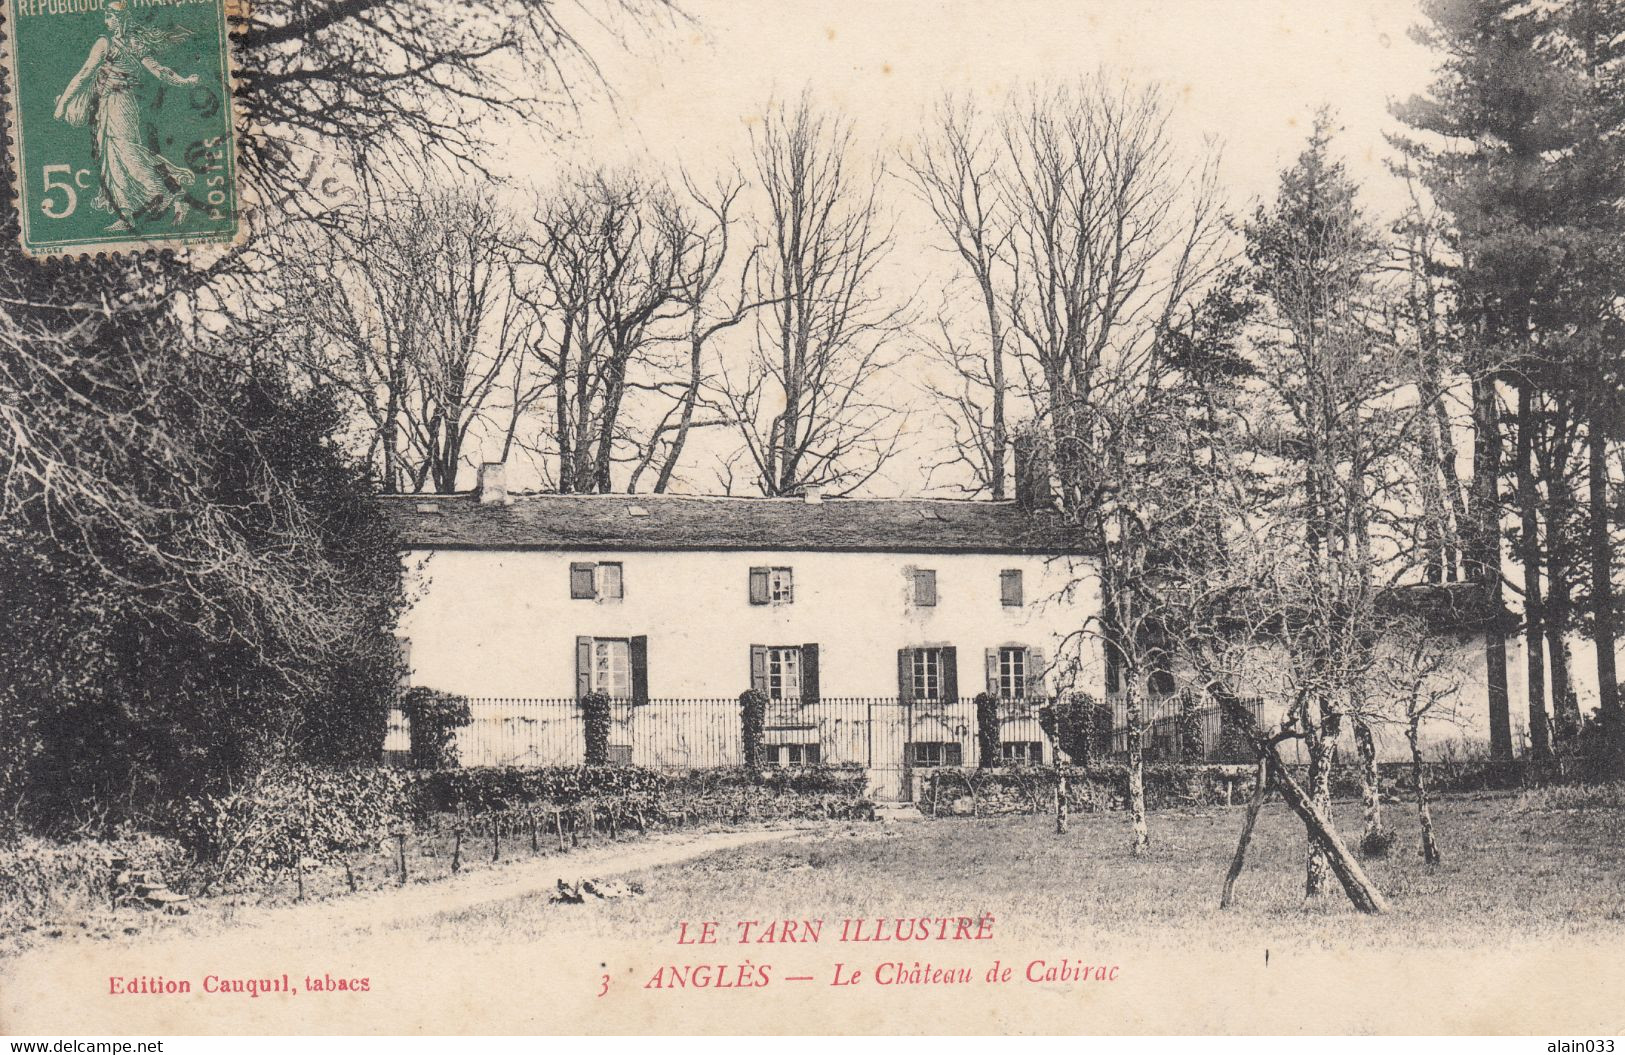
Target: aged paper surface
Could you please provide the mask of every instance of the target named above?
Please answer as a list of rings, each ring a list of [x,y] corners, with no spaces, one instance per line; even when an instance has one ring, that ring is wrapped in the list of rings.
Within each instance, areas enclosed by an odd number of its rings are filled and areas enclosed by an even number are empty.
[[[399,889],[389,881],[392,843],[377,848],[378,888],[294,905],[285,879],[276,906],[228,897],[189,916],[153,917],[100,941],[67,936],[0,960],[0,1032],[12,1034],[437,1034],[902,1033],[1261,1034],[1380,1033],[1617,1035],[1625,1031],[1625,936],[1619,855],[1603,853],[1583,876],[1550,869],[1510,793],[1437,803],[1447,863],[1437,872],[1416,863],[1410,800],[1389,805],[1401,835],[1392,861],[1369,866],[1395,903],[1387,917],[1360,916],[1334,891],[1323,906],[1301,901],[1303,833],[1277,800],[1268,806],[1235,910],[1217,909],[1224,866],[1242,823],[1246,770],[1232,806],[1200,805],[1150,812],[1150,858],[1132,859],[1126,812],[1075,813],[1064,837],[1047,809],[999,818],[936,815],[936,800],[883,804],[882,818],[698,828],[637,839],[594,838],[563,854],[564,830],[468,835],[458,876],[443,855]],[[586,103],[578,136],[562,145],[518,127],[488,162],[503,177],[550,176],[572,165],[638,159],[657,165],[741,163],[770,100],[799,97],[851,120],[857,141],[886,160],[892,226],[889,277],[929,317],[946,297],[909,269],[945,255],[927,214],[893,171],[944,91],[986,101],[1105,69],[1163,85],[1180,149],[1223,142],[1220,178],[1230,211],[1244,218],[1301,150],[1321,105],[1335,109],[1341,152],[1372,213],[1389,219],[1405,206],[1405,187],[1386,170],[1389,103],[1424,89],[1434,60],[1406,34],[1423,16],[1406,0],[1301,4],[1290,0],[1032,1],[834,0],[742,4],[701,0],[661,43],[605,64],[617,98]],[[490,675],[492,648],[470,636],[525,624],[571,639],[597,630],[552,625],[517,561],[481,581],[481,602],[445,622],[416,624],[413,664],[458,684]],[[1488,855],[1522,877],[1539,874],[1616,908],[1570,926],[1564,903],[1487,906],[1485,927],[1460,935],[1437,919],[1466,919]],[[698,696],[719,662],[742,669],[704,696],[737,694],[745,660],[660,649],[658,635],[712,624],[674,604],[647,631],[659,696]],[[641,582],[628,555],[625,591],[677,596],[705,577],[701,565],[650,566]],[[642,892],[570,904],[547,899],[580,880],[636,880]],[[735,555],[741,592],[747,566],[777,566],[770,550],[719,539]],[[917,496],[920,480],[903,474],[872,483],[882,498]],[[571,694],[575,685],[532,691],[491,683],[487,698]],[[825,647],[826,693],[866,697],[870,689],[830,689],[841,673]],[[439,583],[455,581],[457,555],[430,558]],[[1337,806],[1344,832],[1358,831],[1358,802]],[[1620,828],[1601,825],[1571,838],[1620,841]],[[945,609],[960,565],[942,559]],[[961,662],[979,680],[981,644]],[[871,624],[857,611],[847,631],[860,638]],[[809,602],[816,589],[804,572],[795,586]],[[955,764],[920,752],[910,766]],[[556,649],[560,670],[581,653]]]

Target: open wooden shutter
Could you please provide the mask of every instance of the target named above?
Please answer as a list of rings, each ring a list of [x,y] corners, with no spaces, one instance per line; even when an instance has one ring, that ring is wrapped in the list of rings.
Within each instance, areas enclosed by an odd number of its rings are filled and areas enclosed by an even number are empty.
[[[1044,683],[1044,676],[1046,668],[1046,659],[1043,651],[1039,649],[1030,648],[1026,649],[1026,668],[1027,696],[1031,698],[1043,697],[1045,692]]]
[[[1000,572],[1001,603],[1005,606],[1022,606],[1024,602],[1023,595],[1023,584],[1022,571],[1018,569],[1007,569]]]
[[[592,691],[593,638],[579,635],[576,639],[576,661],[577,695],[579,699]]]
[[[592,599],[596,597],[595,582],[595,565],[591,563],[583,563],[575,562],[570,564],[570,586],[572,599]]]
[[[999,648],[989,648],[985,650],[986,692],[990,695],[997,697],[1000,693],[999,670]]]
[[[816,702],[820,697],[820,653],[818,643],[810,643],[802,645],[801,658],[801,698],[804,703]]]
[[[646,704],[649,700],[648,669],[648,636],[633,636],[629,642],[632,696],[634,704]]]
[[[751,687],[755,690],[765,694],[768,690],[767,657],[767,647],[763,645],[751,645],[750,650],[750,669]]]
[[[943,697],[945,701],[954,701],[958,699],[957,662],[957,649],[953,646],[946,646],[941,649],[941,654],[943,685]]]
[[[898,649],[898,694],[900,702],[906,703],[911,702],[913,697],[912,690],[912,650],[907,648]]]
[[[769,603],[769,569],[765,567],[751,567],[749,573],[749,602],[754,605],[764,605]]]

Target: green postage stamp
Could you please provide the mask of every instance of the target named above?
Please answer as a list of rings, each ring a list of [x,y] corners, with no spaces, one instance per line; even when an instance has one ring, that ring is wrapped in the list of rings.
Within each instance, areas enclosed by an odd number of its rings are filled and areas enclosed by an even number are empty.
[[[23,249],[32,256],[128,251],[232,243],[242,234],[231,94],[231,69],[226,0],[5,0],[12,159]]]

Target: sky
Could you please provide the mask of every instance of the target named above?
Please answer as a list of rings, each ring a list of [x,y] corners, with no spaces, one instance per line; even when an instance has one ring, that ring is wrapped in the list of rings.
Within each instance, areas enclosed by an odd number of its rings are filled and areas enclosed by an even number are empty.
[[[628,52],[598,51],[615,100],[593,99],[581,114],[580,136],[572,146],[514,151],[516,176],[537,176],[536,160],[616,154],[695,165],[746,155],[749,130],[771,100],[810,91],[815,102],[851,115],[860,135],[878,152],[894,151],[917,135],[925,111],[945,92],[972,92],[992,102],[1025,83],[1068,79],[1103,66],[1135,81],[1161,83],[1172,101],[1178,137],[1194,151],[1211,135],[1224,144],[1224,180],[1238,199],[1270,194],[1278,170],[1297,156],[1317,106],[1330,105],[1342,121],[1341,149],[1378,212],[1398,207],[1400,196],[1382,163],[1391,153],[1383,133],[1399,129],[1387,106],[1427,86],[1435,57],[1408,34],[1422,19],[1416,0],[1102,0],[974,2],[966,0],[681,0],[692,23],[655,27]]]
[[[580,34],[600,64],[609,92],[585,98],[573,136],[563,143],[521,127],[505,130],[511,140],[489,160],[518,192],[544,186],[574,165],[627,164],[672,176],[683,165],[707,186],[711,174],[737,166],[749,172],[750,132],[773,102],[809,93],[815,106],[850,117],[861,148],[892,171],[944,93],[977,95],[992,108],[1010,92],[1103,70],[1132,82],[1161,84],[1171,110],[1173,140],[1193,162],[1210,142],[1221,148],[1220,181],[1232,212],[1243,216],[1274,192],[1279,173],[1302,150],[1318,107],[1331,107],[1342,130],[1333,146],[1363,189],[1362,202],[1375,218],[1392,217],[1405,206],[1404,186],[1385,167],[1394,154],[1384,135],[1402,130],[1389,105],[1426,88],[1436,59],[1409,32],[1423,20],[1418,0],[1004,0],[751,0],[680,0],[688,18],[653,25],[621,49],[590,24]],[[900,295],[940,302],[951,268],[928,214],[899,178],[882,176],[894,230],[889,274]],[[869,488],[877,494],[918,493],[933,437],[925,430],[900,466]],[[702,472],[691,474],[689,490],[710,490]],[[745,327],[728,339],[746,339]]]

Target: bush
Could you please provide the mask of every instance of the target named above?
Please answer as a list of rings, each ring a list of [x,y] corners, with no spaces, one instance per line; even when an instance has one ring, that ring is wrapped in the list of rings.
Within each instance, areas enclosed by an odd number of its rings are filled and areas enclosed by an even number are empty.
[[[408,778],[395,768],[378,766],[329,767],[299,764],[278,764],[266,767],[240,785],[223,793],[203,795],[187,804],[174,819],[177,834],[209,868],[217,882],[231,883],[258,880],[298,866],[303,857],[319,861],[340,861],[350,853],[376,844],[409,816]]]
[[[1046,734],[1076,765],[1085,767],[1108,757],[1113,723],[1112,708],[1086,693],[1078,693],[1041,705],[1038,712],[1040,725]]]
[[[763,737],[768,696],[761,691],[753,688],[741,694],[739,698],[741,713],[743,747],[746,765],[753,769],[761,766],[763,755]]]
[[[998,712],[998,697],[983,691],[975,697],[979,752],[979,767],[986,769],[997,768],[999,761],[1000,737],[1000,724]]]
[[[456,731],[470,724],[472,716],[467,699],[462,696],[421,687],[413,687],[405,693],[402,700],[402,709],[409,723],[411,765],[416,768],[434,770],[457,767]]]
[[[566,808],[588,800],[638,793],[658,793],[666,789],[666,778],[657,771],[635,767],[583,766],[568,767],[485,767],[435,772],[420,780],[414,790],[414,812],[421,817],[436,812],[477,814],[539,804]]]
[[[1204,757],[1204,746],[1200,714],[1196,698],[1190,692],[1182,693],[1176,724],[1179,756],[1183,762],[1200,762]]]
[[[585,764],[589,766],[607,766],[609,762],[609,741],[611,718],[611,698],[602,692],[590,692],[580,698],[579,705],[583,713],[585,743],[584,748]]]
[[[0,930],[17,930],[26,922],[34,922],[57,915],[80,913],[109,904],[114,860],[125,859],[132,870],[158,871],[175,887],[185,889],[190,863],[187,854],[178,842],[147,833],[129,832],[104,840],[57,842],[26,835],[0,848]]]

